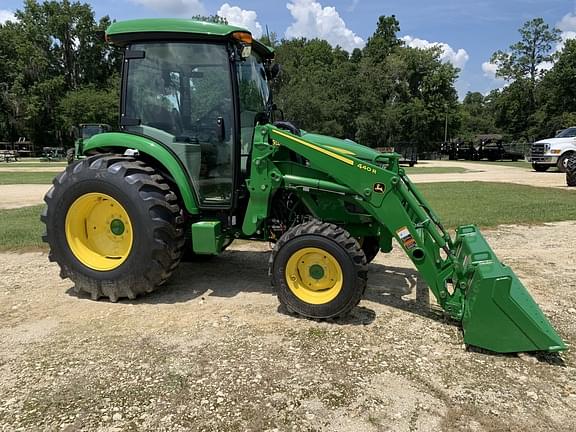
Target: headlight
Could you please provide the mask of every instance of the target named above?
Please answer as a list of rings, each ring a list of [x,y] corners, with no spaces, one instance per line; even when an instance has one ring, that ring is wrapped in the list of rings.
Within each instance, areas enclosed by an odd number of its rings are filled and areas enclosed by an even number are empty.
[[[546,152],[550,150],[550,144],[545,144],[545,150]]]

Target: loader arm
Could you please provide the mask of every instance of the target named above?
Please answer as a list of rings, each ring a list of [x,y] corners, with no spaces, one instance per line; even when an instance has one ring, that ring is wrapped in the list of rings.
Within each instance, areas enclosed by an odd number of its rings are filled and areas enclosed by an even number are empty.
[[[351,197],[386,231],[393,235],[429,286],[439,304],[451,318],[462,322],[466,343],[499,352],[531,351],[536,350],[559,351],[567,347],[513,272],[498,260],[476,227],[471,225],[458,228],[456,237],[452,239],[424,198],[398,165],[399,155],[394,153],[376,153],[371,160],[361,159],[352,152],[312,142],[270,125],[256,127],[252,159],[252,171],[248,184],[251,195],[244,227],[244,231],[255,231],[267,211],[271,196],[277,188],[282,187],[322,191]],[[327,174],[331,180],[319,180],[282,173],[274,163],[274,155],[282,146],[304,157],[311,167]]]

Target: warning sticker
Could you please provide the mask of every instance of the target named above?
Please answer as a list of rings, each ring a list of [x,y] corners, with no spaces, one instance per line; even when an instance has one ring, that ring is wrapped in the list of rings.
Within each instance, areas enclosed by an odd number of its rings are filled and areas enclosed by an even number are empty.
[[[417,247],[417,244],[407,227],[402,227],[396,231],[396,233],[400,239],[406,249],[409,250],[414,248]]]

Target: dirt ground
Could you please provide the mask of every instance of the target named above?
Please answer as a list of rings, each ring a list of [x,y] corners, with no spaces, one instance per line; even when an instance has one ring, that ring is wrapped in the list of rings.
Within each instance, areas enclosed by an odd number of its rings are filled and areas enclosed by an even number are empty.
[[[43,197],[52,185],[34,184],[17,184],[15,185],[0,185],[0,209],[9,209],[37,205],[43,203]]]
[[[387,255],[380,254],[371,266],[366,296],[348,319],[334,322],[316,322],[292,317],[280,311],[267,276],[268,245],[243,243],[208,262],[182,264],[168,286],[146,297],[114,304],[74,296],[71,281],[59,279],[57,267],[42,253],[0,254],[0,431],[394,431],[523,431],[576,430],[576,352],[572,350],[559,355],[496,355],[464,348],[460,329],[430,306],[429,293],[405,256],[398,249]],[[502,260],[512,266],[565,340],[576,342],[576,269],[573,262],[576,249],[576,221],[529,227],[506,226],[484,233]]]
[[[411,177],[415,183],[446,182],[479,181],[512,183],[524,185],[544,187],[550,187],[574,190],[574,188],[567,188],[565,174],[552,169],[548,172],[536,172],[529,168],[525,168],[513,166],[508,166],[486,163],[477,163],[462,161],[420,161],[417,166],[424,167],[459,167],[464,168],[468,171],[461,173],[429,174],[419,174]]]

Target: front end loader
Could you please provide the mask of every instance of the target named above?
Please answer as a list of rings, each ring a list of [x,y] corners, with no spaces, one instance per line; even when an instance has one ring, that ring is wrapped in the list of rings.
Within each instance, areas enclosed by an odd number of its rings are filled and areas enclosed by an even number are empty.
[[[72,163],[55,180],[45,199],[47,206],[43,216],[51,259],[60,265],[61,276],[73,280],[76,291],[113,301],[149,293],[167,282],[186,252],[207,256],[220,254],[235,238],[274,243],[268,268],[280,302],[291,312],[314,319],[343,317],[359,303],[367,284],[368,264],[378,252],[391,252],[395,240],[413,263],[448,316],[462,324],[465,343],[498,352],[541,351],[557,352],[567,347],[512,270],[500,262],[474,225],[459,226],[453,238],[399,165],[399,154],[381,153],[352,141],[308,133],[285,121],[274,121],[274,109],[268,85],[279,69],[273,63],[273,51],[255,40],[247,30],[232,26],[187,20],[157,19],[113,23],[106,32],[108,40],[124,49],[119,132],[101,133],[83,143],[85,158]]]

